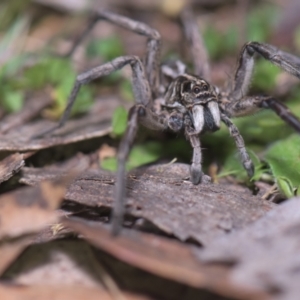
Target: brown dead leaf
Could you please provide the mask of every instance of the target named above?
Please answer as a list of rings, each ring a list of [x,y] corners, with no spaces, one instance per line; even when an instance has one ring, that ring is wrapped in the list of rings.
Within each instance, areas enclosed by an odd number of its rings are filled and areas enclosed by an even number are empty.
[[[48,182],[43,182],[37,187],[27,187],[8,193],[1,195],[0,200],[0,274],[4,271],[29,243],[33,239],[33,235],[48,225],[57,221],[59,216],[54,210],[57,208],[62,200],[65,193],[65,187],[60,185],[55,184]]]
[[[43,120],[35,121],[17,126],[0,135],[0,151],[21,151],[19,152],[43,149],[59,145],[64,145],[107,135],[111,132],[111,119],[114,109],[120,104],[119,100],[114,97],[112,98],[101,99],[95,102],[89,113],[86,114],[78,118],[68,121],[64,127],[56,131],[51,135],[46,135],[40,138],[32,138],[56,126],[59,123]]]
[[[65,186],[54,185],[52,182],[42,182],[38,187],[34,188],[28,187],[22,188],[14,192],[5,194],[0,197],[0,218],[1,222],[0,233],[0,239],[7,237],[14,238],[24,234],[38,231],[43,228],[48,224],[56,221],[57,217],[55,210],[59,205],[62,200],[65,193]]]
[[[0,287],[0,298],[7,300],[20,300],[18,299],[27,300],[39,299],[48,300],[81,300],[85,299],[94,300],[117,300],[103,289],[95,287],[85,287],[80,285],[72,286],[62,286],[58,287],[48,286],[34,286],[6,285],[2,284]],[[141,300],[150,300],[150,298],[148,297],[136,295],[132,293],[125,293],[124,297],[127,297],[124,299]]]
[[[192,240],[206,246],[215,238],[244,227],[265,214],[268,210],[272,209],[273,205],[259,197],[251,196],[250,190],[234,185],[222,184],[192,185],[190,181],[184,180],[189,173],[189,166],[182,164],[173,164],[169,165],[158,165],[147,167],[131,172],[128,176],[126,205],[128,214],[137,218],[144,218],[166,233],[174,236],[183,241]],[[111,173],[99,170],[91,170],[80,176],[71,186],[64,198],[90,207],[112,207],[115,176]]]
[[[30,243],[33,238],[34,234],[29,234],[24,236],[23,236],[13,239],[8,239],[0,241],[0,258],[1,256],[0,265],[0,276],[7,268],[19,255]],[[0,294],[0,299],[4,299],[6,298],[1,298],[1,292]]]
[[[166,15],[174,17],[178,16],[178,15],[182,10],[186,4],[186,1],[184,0],[164,0],[162,1],[161,2],[161,9]]]
[[[49,166],[44,167],[40,168],[27,167],[23,167],[21,176],[19,180],[20,183],[32,186],[36,185],[40,182],[46,180],[57,180],[65,176],[70,173],[74,173],[74,169],[80,170],[80,172],[89,168],[91,163],[89,156],[79,153],[72,158],[62,162],[56,163]]]
[[[61,290],[66,300],[74,296],[68,289],[79,286],[86,289],[86,300],[89,296],[89,291],[97,290],[99,297],[106,296],[110,299],[125,300],[130,299],[117,287],[107,271],[100,264],[96,259],[89,244],[83,240],[74,240],[67,239],[63,240],[59,240],[43,243],[33,244],[26,249],[2,276],[2,279],[9,280],[13,287],[24,286],[19,296],[27,297],[27,288],[37,292],[36,298],[40,292],[39,286],[51,293],[55,290]],[[8,296],[14,295],[16,291],[11,289],[6,292]],[[145,297],[141,297],[132,295],[134,299],[146,299]],[[105,288],[109,293],[103,292]],[[0,296],[2,291],[0,285]],[[65,295],[64,291],[69,291]]]
[[[139,232],[123,232],[123,235],[116,237],[111,236],[110,231],[98,225],[94,222],[89,222],[77,219],[65,219],[63,222],[64,226],[68,227],[82,235],[88,241],[95,246],[122,261],[156,275],[176,281],[196,288],[210,291],[215,294],[238,299],[267,299],[266,294],[254,289],[250,290],[241,285],[232,285],[228,279],[230,272],[230,267],[223,265],[214,266],[204,265],[198,261],[193,255],[191,247],[183,244],[177,241]]]
[[[116,148],[108,146],[110,145],[104,144],[103,144],[99,150],[98,155],[99,156],[99,160],[101,161],[106,158],[116,157],[117,150],[116,149]]]
[[[38,24],[38,26],[34,26],[32,29],[24,47],[25,51],[32,52],[37,52],[42,50],[47,47],[49,42],[62,33],[62,29],[67,27],[68,20],[60,15],[52,14],[48,14],[43,17]]]
[[[15,284],[28,285],[37,285],[66,286],[75,286],[79,284],[88,287],[102,287],[101,275],[97,268],[97,262],[94,257],[89,246],[85,241],[79,240],[67,240],[56,240],[45,243],[32,244],[20,256],[9,268],[3,275],[4,278],[9,280]]]
[[[202,261],[213,263],[235,263],[235,268],[231,275],[232,282],[239,284],[245,284],[250,287],[254,288],[259,287],[265,290],[269,290],[274,294],[272,299],[299,299],[300,289],[299,283],[300,279],[300,260],[299,256],[300,242],[299,230],[300,228],[300,198],[293,198],[279,205],[260,219],[241,230],[215,240],[206,248],[196,253]]]
[[[3,118],[2,119],[0,123],[0,132],[3,134],[21,125],[37,116],[44,108],[48,106],[52,103],[52,99],[48,96],[47,97],[47,93],[43,92],[44,93],[39,93],[33,96],[32,98],[25,102],[25,104],[21,111],[14,113],[8,115]]]
[[[5,181],[12,177],[14,174],[18,173],[21,168],[25,165],[24,159],[24,155],[19,153],[15,153],[8,156],[0,162],[0,183]]]

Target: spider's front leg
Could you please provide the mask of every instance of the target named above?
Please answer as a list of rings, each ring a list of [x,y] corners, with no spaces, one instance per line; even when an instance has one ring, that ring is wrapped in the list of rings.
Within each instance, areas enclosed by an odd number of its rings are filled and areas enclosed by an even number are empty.
[[[101,77],[106,76],[122,68],[127,65],[130,65],[132,69],[132,78],[133,90],[136,102],[142,104],[146,105],[151,102],[152,98],[150,86],[148,81],[146,77],[144,68],[139,58],[135,56],[122,56],[117,58],[116,58],[111,61],[78,75],[75,82],[67,102],[67,105],[61,118],[59,122],[55,127],[51,128],[45,132],[41,133],[34,137],[35,138],[50,134],[62,127],[63,127],[70,115],[73,106],[77,96],[80,90],[81,86],[89,83]]]
[[[211,181],[211,177],[207,175],[202,172],[202,154],[200,140],[198,135],[194,134],[187,135],[190,142],[193,149],[193,154],[192,161],[190,169],[191,181],[194,185],[196,185],[200,183],[210,183]]]
[[[116,25],[124,28],[137,34],[147,37],[147,51],[145,59],[145,71],[152,90],[154,97],[158,96],[159,92],[160,82],[160,59],[161,37],[158,31],[154,29],[146,24],[118,14],[108,11],[98,10],[93,18],[90,23],[82,34],[78,38],[75,42],[72,47],[66,55],[67,56],[71,56],[82,41],[99,21],[106,21]]]
[[[200,182],[203,183],[209,183],[211,182],[211,178],[207,175],[202,172],[202,156],[201,145],[199,136],[199,132],[196,132],[189,116],[186,116],[184,120],[185,136],[186,134],[187,140],[188,138],[193,149],[193,155],[190,170],[191,182],[195,185],[199,184]]]
[[[221,118],[222,120],[229,129],[230,134],[234,140],[237,148],[240,155],[241,160],[245,170],[246,170],[249,177],[251,178],[254,174],[254,166],[252,161],[245,147],[245,144],[243,138],[239,132],[238,128],[235,125],[224,113],[221,113]]]
[[[143,64],[137,56],[122,56],[79,75],[78,75],[68,100],[67,106],[61,119],[57,126],[39,135],[48,134],[63,126],[69,116],[72,107],[76,99],[78,93],[82,85],[90,82],[98,78],[109,75],[113,72],[122,68],[127,65],[130,65],[132,69],[132,81],[134,96],[136,103],[130,111],[127,129],[121,142],[118,154],[118,168],[116,176],[115,191],[115,198],[114,207],[112,215],[112,230],[113,234],[119,233],[121,227],[124,214],[124,201],[126,184],[125,173],[125,163],[129,153],[136,134],[139,122],[150,128],[158,130],[166,129],[168,127],[167,118],[154,114],[148,106],[152,104],[152,93],[150,87]]]
[[[131,108],[128,115],[128,119],[126,131],[121,141],[119,146],[117,159],[118,163],[118,167],[116,175],[115,194],[115,202],[113,211],[112,216],[112,234],[116,235],[120,232],[122,225],[125,212],[124,200],[126,195],[126,172],[125,165],[136,135],[139,125],[142,124],[147,127],[156,130],[163,130],[168,127],[167,120],[163,115],[161,116],[154,114],[146,105],[142,104],[137,104]]]
[[[137,104],[130,109],[128,118],[127,129],[121,141],[118,152],[118,168],[116,176],[115,199],[115,203],[112,218],[112,231],[113,235],[117,235],[120,232],[125,211],[124,203],[126,183],[126,174],[125,165],[130,151],[136,135],[139,124],[141,124],[149,129],[161,131],[168,129],[176,132],[181,130],[183,125],[181,114],[174,113],[170,115],[162,113],[158,114],[154,113],[147,105],[141,104]]]

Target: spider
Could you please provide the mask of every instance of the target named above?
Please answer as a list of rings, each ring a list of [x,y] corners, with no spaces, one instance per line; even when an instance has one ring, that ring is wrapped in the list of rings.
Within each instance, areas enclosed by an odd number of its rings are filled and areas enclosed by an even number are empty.
[[[205,132],[213,132],[219,129],[221,121],[228,127],[229,132],[235,143],[243,165],[249,177],[254,175],[254,167],[245,147],[244,141],[238,129],[230,119],[251,114],[262,108],[271,108],[285,121],[300,132],[300,120],[291,113],[286,106],[272,97],[263,95],[253,96],[247,96],[247,92],[251,79],[255,56],[259,55],[270,62],[295,76],[300,78],[300,58],[283,51],[271,45],[258,42],[248,42],[242,47],[233,81],[227,90],[222,91],[210,82],[209,66],[206,51],[193,16],[189,10],[185,10],[181,16],[184,34],[190,46],[192,60],[194,67],[194,74],[186,72],[186,66],[178,60],[172,65],[165,64],[160,65],[161,36],[156,30],[143,23],[115,13],[106,11],[99,11],[88,27],[75,43],[69,53],[70,56],[81,41],[99,20],[104,20],[133,32],[147,37],[147,51],[145,59],[141,60],[139,57],[131,55],[118,57],[110,61],[78,75],[70,95],[66,108],[58,125],[46,132],[51,133],[64,125],[69,116],[70,112],[81,86],[90,82],[100,77],[105,76],[128,65],[132,68],[132,81],[135,103],[129,111],[127,129],[120,143],[117,159],[118,163],[115,188],[115,201],[112,216],[112,232],[115,236],[120,232],[124,214],[124,203],[126,183],[125,163],[136,135],[138,127],[142,125],[153,130],[170,130],[174,132],[183,132],[193,148],[193,154],[190,169],[190,180],[194,185],[210,182],[210,177],[203,173],[201,166],[202,156],[199,136]],[[172,80],[169,84],[167,79]]]

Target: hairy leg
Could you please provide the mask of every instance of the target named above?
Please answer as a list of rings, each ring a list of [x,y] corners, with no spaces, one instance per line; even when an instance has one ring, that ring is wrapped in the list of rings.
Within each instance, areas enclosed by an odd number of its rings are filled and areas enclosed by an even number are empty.
[[[235,78],[232,90],[229,94],[229,102],[220,103],[220,105],[229,117],[237,117],[251,114],[257,111],[261,108],[270,108],[287,123],[297,131],[300,132],[300,120],[295,115],[291,113],[285,105],[272,97],[263,95],[255,96],[246,96],[247,91],[251,80],[254,63],[254,56],[257,54],[274,64],[280,67],[285,71],[299,78],[300,78],[300,58],[286,52],[282,51],[271,45],[255,42],[251,42],[246,44],[245,44],[241,51],[238,66],[235,74]]]
[[[221,113],[221,119],[229,129],[230,134],[234,140],[239,153],[244,167],[247,172],[248,176],[251,177],[254,175],[254,166],[247,151],[245,147],[244,141],[241,135],[238,130],[238,129],[232,122],[225,114]]]
[[[222,107],[228,117],[239,117],[247,115],[252,114],[261,109],[261,108],[272,109],[277,115],[298,132],[300,133],[300,122],[299,118],[290,111],[286,105],[272,97],[259,95],[257,96],[253,96],[245,97],[239,101],[231,102],[222,105]]]
[[[192,60],[193,65],[195,74],[209,81],[210,79],[210,71],[208,59],[208,55],[196,21],[190,9],[185,9],[181,15],[181,21],[183,25],[184,34],[188,43],[191,52]]]
[[[211,182],[211,178],[207,175],[205,175],[202,171],[202,156],[201,145],[199,135],[195,130],[190,117],[186,116],[184,120],[184,125],[186,138],[189,140],[191,145],[193,149],[193,155],[191,164],[190,169],[190,179],[193,184],[196,185],[200,183],[207,183]]]
[[[292,113],[288,108],[288,107],[281,102],[271,97],[269,97],[269,98],[262,101],[260,105],[264,108],[270,108],[282,119],[299,133],[300,133],[300,122],[299,118]]]
[[[238,66],[235,75],[234,82],[232,90],[229,95],[229,98],[233,101],[238,101],[243,98],[246,94],[251,80],[254,63],[254,55],[258,54],[273,64],[278,66],[287,72],[299,78],[300,78],[300,58],[286,52],[280,50],[274,46],[267,44],[256,42],[249,42],[243,46],[239,59]]]
[[[120,69],[129,64],[132,68],[132,81],[134,94],[136,102],[141,104],[146,105],[151,102],[151,94],[150,87],[145,75],[145,71],[143,65],[138,57],[132,56],[123,56],[115,59],[109,62],[94,68],[77,76],[77,77],[71,92],[64,112],[58,124],[54,127],[38,135],[37,137],[52,133],[63,126],[69,117],[71,110],[82,85],[87,84],[96,79],[110,74],[115,71]]]
[[[104,20],[133,32],[148,37],[147,47],[147,51],[145,65],[146,74],[152,90],[153,97],[155,98],[159,95],[160,77],[159,79],[160,71],[160,58],[161,38],[159,32],[144,23],[130,19],[130,18],[111,12],[100,10],[96,12],[96,16],[91,20],[85,31],[81,34],[67,54],[68,55],[72,55],[76,48],[89,33],[93,28],[98,21]]]
[[[130,109],[129,114],[126,131],[121,141],[118,151],[117,162],[118,160],[118,167],[116,175],[115,190],[115,194],[114,205],[112,213],[112,234],[115,235],[119,234],[122,226],[125,210],[124,200],[126,196],[126,172],[125,165],[133,143],[138,129],[138,117],[141,112],[142,108],[137,105]]]

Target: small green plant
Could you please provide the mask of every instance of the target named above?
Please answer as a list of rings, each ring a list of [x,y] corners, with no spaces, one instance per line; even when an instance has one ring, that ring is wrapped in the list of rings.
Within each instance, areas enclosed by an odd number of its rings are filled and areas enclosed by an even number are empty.
[[[48,112],[51,117],[55,118],[59,118],[65,108],[68,97],[76,78],[76,74],[69,59],[46,56],[42,57],[36,64],[30,67],[25,67],[26,58],[25,55],[23,59],[9,61],[1,68],[0,75],[0,82],[2,82],[0,88],[1,104],[9,112],[20,110],[23,105],[24,96],[27,91],[39,90],[50,86],[52,89],[53,106]],[[88,111],[93,102],[93,90],[91,86],[83,86],[72,110],[72,115]]]

